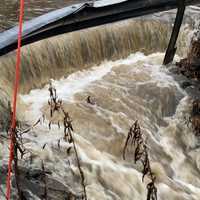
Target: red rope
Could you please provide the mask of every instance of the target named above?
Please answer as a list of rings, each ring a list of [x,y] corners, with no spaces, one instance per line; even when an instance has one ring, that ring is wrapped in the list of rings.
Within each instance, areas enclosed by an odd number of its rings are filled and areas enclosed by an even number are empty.
[[[23,24],[24,6],[24,0],[20,0],[20,9],[19,26],[18,41],[18,45],[16,59],[16,67],[15,78],[13,94],[13,107],[12,120],[10,134],[10,149],[8,167],[8,171],[6,185],[6,199],[9,200],[10,200],[11,186],[11,178],[12,164],[14,153],[13,155],[13,150],[14,146],[13,141],[14,132],[16,127],[16,117],[17,99],[17,95],[19,87],[20,76],[20,72],[21,54],[21,48],[22,30]]]

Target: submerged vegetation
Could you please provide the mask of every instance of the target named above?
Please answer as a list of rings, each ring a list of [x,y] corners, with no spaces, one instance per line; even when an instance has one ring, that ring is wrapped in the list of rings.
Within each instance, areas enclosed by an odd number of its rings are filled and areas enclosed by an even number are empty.
[[[192,105],[192,109],[190,121],[192,125],[193,130],[196,136],[200,136],[200,100],[198,99],[199,100],[194,100]]]
[[[25,124],[20,125],[20,123],[18,122],[15,130],[8,129],[7,136],[1,135],[0,136],[8,141],[9,139],[9,135],[12,135],[13,147],[13,161],[14,159],[13,171],[15,178],[15,186],[17,190],[17,199],[22,200],[28,200],[24,194],[25,190],[23,180],[23,176],[29,177],[29,171],[27,171],[25,175],[22,172],[21,166],[19,166],[19,162],[26,162],[28,157],[30,164],[32,164],[34,156],[32,152],[25,147],[24,142],[23,135],[26,133],[30,133],[38,124],[42,124],[45,120],[45,116],[44,115],[38,119],[36,123],[31,126],[24,128]],[[70,192],[67,194],[66,199],[71,200],[87,200],[87,196],[85,182],[85,178],[84,173],[81,167],[80,159],[79,158],[78,153],[73,134],[74,129],[73,129],[71,117],[69,115],[62,106],[62,101],[58,99],[55,88],[50,84],[49,90],[50,94],[50,99],[48,102],[50,111],[50,115],[52,118],[55,112],[62,112],[63,116],[63,129],[64,135],[63,140],[73,145],[66,150],[66,156],[69,156],[72,146],[75,153],[75,157],[77,162],[77,166],[80,174],[81,180],[81,184],[83,188],[83,195],[76,195]],[[43,185],[43,191],[41,194],[41,199],[47,200],[49,199],[48,194],[48,179],[47,177],[49,173],[46,169],[44,160],[41,160],[41,170],[37,176],[41,176],[40,180]],[[58,149],[60,149],[60,143],[61,139],[59,139],[57,143],[58,145]],[[47,144],[43,144],[42,149],[44,150]],[[24,159],[24,154],[29,154],[29,156]],[[50,130],[52,124],[50,120],[49,125]],[[61,128],[60,122],[58,122],[58,127]],[[4,192],[1,193],[5,196]],[[10,117],[12,114],[10,111]],[[9,132],[12,131],[12,134]],[[70,167],[70,162],[69,165]]]
[[[33,126],[26,128],[21,128],[22,125],[21,124],[18,120],[16,123],[16,127],[14,130],[10,130],[10,127],[7,131],[7,136],[1,135],[0,136],[8,141],[9,141],[10,137],[12,137],[13,152],[11,152],[11,157],[13,154],[13,160],[14,162],[13,167],[13,171],[15,179],[15,184],[17,191],[19,200],[26,200],[28,199],[24,196],[24,192],[23,189],[21,185],[23,180],[21,176],[20,171],[19,162],[23,161],[27,161],[24,158],[25,154],[29,154],[29,158],[30,160],[32,156],[32,152],[27,149],[24,144],[23,134],[27,133],[33,128],[41,121],[39,119]],[[12,117],[12,112],[10,112],[10,117]],[[7,122],[10,123],[10,122],[11,121]]]
[[[105,199],[106,194],[109,199],[133,199],[162,200],[162,193],[172,193],[164,198],[177,199],[197,199],[192,197],[194,189],[187,185],[198,174],[184,175],[182,183],[172,179],[180,176],[178,168],[182,163],[187,162],[185,168],[191,164],[182,148],[175,139],[177,124],[168,127],[167,123],[164,118],[174,114],[179,98],[175,95],[178,90],[175,85],[161,85],[162,74],[157,69],[150,66],[159,63],[152,60],[157,58],[161,59],[158,54],[148,63],[146,58],[136,63],[139,67],[135,69],[134,63],[125,62],[115,69],[100,83],[95,83],[99,91],[95,88],[80,94],[74,94],[76,109],[69,102],[70,108],[65,105],[64,98],[60,99],[56,88],[50,82],[48,90],[49,96],[45,101],[48,105],[48,113],[42,114],[33,126],[18,123],[13,135],[14,147],[14,163],[13,167],[15,195],[13,199],[29,200],[26,189],[35,188],[38,198],[46,200],[51,199],[52,177],[58,175],[65,191],[61,190],[64,200],[87,200],[95,193],[99,193],[98,199]],[[119,23],[114,25],[101,27],[56,37],[50,40],[46,40],[23,48],[22,54],[22,70],[21,93],[26,92],[33,88],[42,87],[50,78],[57,78],[102,62],[104,60],[114,60],[128,56],[131,52],[142,51],[147,54],[165,50],[168,41],[170,26],[156,21],[146,20],[136,21],[130,20],[123,24]],[[200,40],[191,43],[191,50],[187,58],[182,60],[178,64],[179,72],[190,79],[200,80],[199,62],[200,52]],[[9,83],[12,79],[15,60],[12,52],[8,57],[0,58],[0,68],[4,69],[9,67],[8,71],[2,70],[0,82],[5,85],[6,92],[11,88]],[[186,124],[191,124],[194,134],[200,137],[200,98],[193,99],[191,115]],[[7,117],[0,120],[0,129],[5,130],[9,133],[12,110],[9,103],[7,109]],[[35,129],[39,132],[36,128],[40,124],[48,133],[43,144],[38,142],[37,133],[31,133]],[[130,128],[124,144],[124,131],[129,125],[129,119],[136,120]],[[154,141],[148,141],[143,129],[150,129]],[[28,147],[34,141],[40,149],[35,152],[30,151]],[[159,172],[163,170],[163,180],[153,167],[153,160],[159,167]],[[165,135],[158,131],[159,127],[166,128]],[[8,141],[10,136],[2,134],[0,137]],[[72,172],[73,181],[66,175],[68,171]],[[62,162],[63,166],[55,167],[58,160]],[[84,134],[85,139],[80,142],[78,137]],[[180,158],[180,163],[176,164],[176,153]],[[26,133],[30,134],[34,139],[27,137],[23,137]],[[121,156],[131,163],[122,162]],[[39,163],[33,162],[38,155]],[[4,190],[0,187],[0,193],[4,194]],[[52,155],[39,155],[47,152]],[[57,130],[61,131],[58,135],[54,134]],[[171,108],[165,108],[172,102]],[[72,191],[70,187],[74,187],[76,192]],[[98,180],[90,179],[90,175]],[[38,166],[39,170],[31,169]],[[122,74],[122,79],[116,79]],[[192,173],[197,169],[191,168]],[[159,132],[155,138],[153,134]],[[52,137],[51,143],[47,140]],[[163,143],[168,145],[162,148]],[[34,178],[33,184],[29,182]],[[109,81],[110,76],[114,81]],[[0,114],[5,111],[0,109]],[[140,176],[136,177],[139,170]],[[55,186],[58,182],[54,182],[53,187]],[[177,151],[173,149],[177,145]],[[48,162],[52,162],[53,168]],[[58,168],[64,166],[64,170]],[[65,183],[70,189],[66,189]],[[170,137],[166,136],[169,131]],[[140,123],[144,125],[141,129]],[[75,134],[76,130],[80,135]],[[76,186],[72,181],[77,182]],[[2,102],[0,98],[0,108]],[[81,129],[85,129],[82,134]],[[198,168],[198,163],[194,166]],[[179,192],[184,194],[179,196]],[[51,160],[52,156],[55,160]]]
[[[126,155],[129,148],[131,149],[134,148],[134,156],[133,156],[135,164],[140,161],[141,162],[143,167],[142,172],[143,174],[142,179],[142,183],[144,180],[145,176],[149,176],[147,177],[152,181],[147,184],[147,200],[157,200],[157,189],[155,185],[156,176],[155,175],[152,171],[151,169],[149,157],[147,149],[147,145],[144,140],[139,123],[137,120],[130,128],[127,137],[123,150],[123,156],[124,160],[126,159]]]
[[[80,160],[78,154],[77,148],[74,140],[73,133],[74,130],[72,124],[72,120],[68,113],[65,110],[62,105],[62,100],[58,99],[56,88],[53,87],[52,83],[50,83],[49,90],[50,94],[50,98],[48,102],[48,103],[50,107],[50,115],[52,118],[55,112],[59,112],[61,111],[64,116],[63,119],[64,132],[64,136],[63,139],[70,144],[72,143],[75,154],[76,159],[81,179],[81,183],[83,188],[83,194],[82,198],[83,200],[87,200],[87,196],[85,182],[85,178],[84,173],[81,167]],[[71,146],[67,151],[68,155],[71,148]],[[58,126],[60,129],[60,123],[58,120]],[[51,128],[51,122],[49,122],[49,128]],[[58,145],[59,147],[60,140],[58,141]]]

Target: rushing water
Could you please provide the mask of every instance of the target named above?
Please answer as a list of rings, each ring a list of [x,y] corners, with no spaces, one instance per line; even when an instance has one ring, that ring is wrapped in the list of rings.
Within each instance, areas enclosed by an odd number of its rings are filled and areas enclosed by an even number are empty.
[[[130,151],[125,162],[122,158],[122,152],[126,137],[130,127],[138,119],[148,147],[152,169],[156,176],[156,186],[158,190],[158,200],[200,200],[200,154],[199,141],[192,132],[191,128],[184,125],[184,118],[189,115],[191,100],[189,96],[179,85],[183,78],[179,77],[178,81],[173,78],[167,67],[162,66],[163,54],[169,39],[171,28],[171,14],[162,13],[144,19],[130,20],[59,36],[33,44],[22,49],[21,79],[18,116],[29,124],[33,124],[36,120],[44,114],[46,118],[45,122],[24,135],[24,144],[33,156],[31,164],[28,155],[19,164],[30,170],[40,168],[43,159],[46,169],[53,173],[49,176],[58,182],[52,186],[52,181],[49,185],[48,192],[52,194],[53,189],[61,189],[56,186],[62,183],[64,187],[73,191],[77,194],[82,190],[78,176],[77,164],[74,159],[73,153],[66,155],[69,144],[63,140],[63,126],[60,130],[55,123],[50,131],[48,127],[49,114],[48,105],[48,85],[44,86],[51,78],[56,79],[52,81],[57,90],[59,98],[63,100],[64,107],[70,114],[73,120],[74,135],[85,176],[87,194],[89,200],[146,200],[146,185],[149,181],[147,177],[142,184],[141,166],[133,162],[132,152]],[[0,119],[6,123],[6,105],[11,95],[15,64],[15,52],[0,58],[0,67],[1,71],[0,78]],[[189,16],[184,20],[192,25],[192,26],[184,25],[179,36],[177,55],[182,56],[186,55],[188,45],[194,20],[197,14],[195,9],[193,17]],[[8,159],[8,142],[4,138],[0,143],[0,166],[6,166]],[[30,199],[39,200],[37,187],[30,187],[24,177],[23,181],[24,187],[29,187],[29,192]],[[62,191],[57,190],[51,200],[63,200]],[[1,187],[5,191],[5,173],[0,169]],[[92,105],[86,103],[86,99],[89,95],[95,100],[96,104]],[[53,123],[60,119],[60,115],[55,115]],[[1,199],[4,199],[2,192],[0,191]],[[60,150],[58,146],[58,140],[60,140]]]
[[[72,74],[68,78],[52,82],[57,89],[57,94],[63,100],[65,109],[71,114],[75,131],[75,137],[86,179],[87,191],[89,199],[100,200],[104,199],[129,200],[144,200],[146,197],[146,188],[147,178],[142,184],[141,177],[141,170],[140,165],[133,163],[133,157],[131,152],[127,161],[123,161],[122,156],[122,151],[129,128],[135,120],[139,120],[144,136],[147,140],[152,168],[157,177],[158,199],[161,200],[198,200],[200,197],[200,181],[199,150],[197,140],[190,129],[184,123],[184,118],[189,111],[188,107],[190,100],[187,95],[179,86],[165,67],[161,65],[163,58],[163,54],[158,53],[145,56],[141,53],[131,54],[128,58],[112,62],[105,62],[99,66]],[[35,131],[24,136],[27,140],[27,147],[37,155],[31,167],[38,165],[42,158],[45,162],[46,166],[53,172],[53,176],[57,178],[64,183],[71,178],[67,176],[66,167],[67,159],[71,160],[71,157],[65,157],[65,152],[68,144],[62,139],[63,135],[63,131],[58,129],[55,124],[52,130],[48,132],[48,122],[46,121],[43,125],[38,127]],[[48,95],[48,85],[43,90],[33,90],[29,95],[20,96],[27,105],[25,119],[32,123],[40,116],[45,113],[48,119],[49,112],[47,107]],[[88,105],[85,100],[88,95],[92,96],[96,100],[96,105]],[[61,138],[61,149],[58,155],[57,142]],[[46,151],[40,148],[47,142]],[[56,116],[55,123],[58,118]],[[73,168],[76,171],[75,165]]]

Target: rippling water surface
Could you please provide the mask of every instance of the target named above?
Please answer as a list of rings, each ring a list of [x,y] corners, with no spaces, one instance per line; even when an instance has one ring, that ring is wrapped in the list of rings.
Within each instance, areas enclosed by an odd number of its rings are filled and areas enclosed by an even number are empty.
[[[27,20],[32,19],[32,18],[48,12],[53,10],[58,9],[71,4],[76,3],[84,2],[86,0],[25,0],[25,20]],[[17,21],[18,21],[19,5],[19,0],[1,0],[0,9],[0,31],[2,31],[16,25]]]
[[[199,200],[200,196],[200,182],[199,153],[198,143],[191,130],[183,122],[184,118],[189,112],[188,107],[190,99],[173,78],[168,70],[162,64],[163,54],[158,53],[147,56],[141,53],[131,54],[128,58],[112,62],[105,62],[100,65],[87,70],[80,71],[58,81],[53,81],[54,86],[58,89],[57,94],[63,100],[65,109],[72,115],[75,132],[75,138],[77,143],[82,165],[85,173],[88,197],[92,200],[144,200],[146,197],[146,190],[145,186],[148,181],[148,177],[142,184],[141,177],[141,166],[138,164],[134,164],[131,149],[127,161],[123,161],[122,156],[122,150],[129,128],[135,120],[139,120],[143,134],[146,139],[149,149],[152,168],[157,177],[158,200]],[[54,126],[52,131],[47,132],[48,127],[48,123],[37,129],[31,134],[25,136],[29,142],[25,145],[39,156],[33,163],[37,166],[39,159],[44,159],[47,167],[53,172],[53,176],[57,177],[64,182],[68,181],[62,176],[67,173],[65,170],[65,164],[68,158],[63,158],[67,143],[62,139],[61,146],[62,151],[56,155],[56,141],[63,137],[63,131]],[[44,112],[48,118],[49,112],[47,108],[48,92],[48,85],[43,90],[34,90],[28,95],[20,96],[27,105],[26,114],[26,120],[33,123]],[[92,96],[96,100],[96,105],[88,105],[85,100],[88,95]],[[46,142],[48,147],[45,151],[40,149]],[[52,120],[59,120],[59,115]],[[56,162],[56,166],[52,166],[52,162]]]
[[[63,127],[59,130],[55,122],[60,119],[59,112],[52,120],[53,124],[51,130],[48,129],[49,118],[48,101],[48,85],[44,86],[52,77],[59,98],[62,98],[64,107],[69,113],[73,119],[74,135],[79,155],[85,176],[87,194],[90,200],[146,200],[146,185],[149,181],[147,176],[142,184],[141,166],[133,162],[133,153],[130,148],[125,162],[122,158],[122,152],[128,131],[135,120],[139,121],[149,152],[152,170],[156,175],[156,185],[158,189],[158,200],[200,200],[200,154],[199,141],[192,132],[191,128],[184,125],[184,119],[190,112],[191,98],[179,85],[183,77],[179,77],[177,81],[167,67],[162,65],[165,50],[169,40],[171,29],[171,24],[174,18],[174,11],[161,13],[143,18],[129,20],[67,34],[41,41],[22,48],[21,77],[18,111],[19,118],[32,125],[42,114],[46,116],[45,122],[24,135],[24,144],[33,157],[32,162],[28,163],[29,155],[20,161],[20,165],[29,169],[38,169],[41,165],[41,160],[45,162],[45,167],[52,172],[51,177],[71,189],[77,194],[81,192],[81,188],[79,184],[77,165],[74,159],[73,153],[65,155],[70,144],[63,139]],[[15,51],[5,56],[0,58],[0,67],[1,71],[0,78],[0,120],[5,117],[7,101],[11,98],[15,66]],[[182,56],[186,55],[194,25],[199,17],[199,8],[188,8],[177,44],[178,48],[176,59]],[[26,1],[26,20],[72,2],[73,1],[46,1]],[[17,11],[18,5],[12,1],[6,1],[1,6],[1,24],[3,29],[13,26],[16,22]],[[8,161],[8,142],[5,138],[0,141],[0,165],[5,167]],[[89,95],[95,100],[96,104],[92,105],[86,103],[86,99]],[[5,191],[5,172],[0,182],[1,188]],[[35,200],[40,199],[34,194],[34,189],[30,188],[29,195]],[[52,199],[59,200],[59,190]],[[58,146],[58,140],[60,140],[60,150]],[[2,199],[4,193],[0,193]]]

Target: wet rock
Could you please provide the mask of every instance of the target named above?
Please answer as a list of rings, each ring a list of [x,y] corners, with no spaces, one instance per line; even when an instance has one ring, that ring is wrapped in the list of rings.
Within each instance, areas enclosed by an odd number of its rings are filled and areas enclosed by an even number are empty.
[[[43,174],[42,170],[38,169],[34,169],[30,171],[27,171],[25,176],[26,178],[31,180],[32,179],[40,179],[42,172]],[[51,174],[50,175],[52,174],[49,170],[45,170],[46,175],[47,174]]]
[[[190,47],[189,52],[186,58],[180,60],[180,62],[177,62],[176,65],[178,68],[181,74],[185,76],[190,79],[200,80],[200,39],[197,39],[197,41],[194,37],[191,42],[191,46]]]
[[[185,81],[181,83],[181,88],[185,89],[190,86],[192,85],[192,83],[188,81]]]
[[[169,69],[169,71],[173,74],[179,74],[180,73],[178,68],[176,67],[178,66],[171,66]]]
[[[28,200],[37,198],[40,199],[44,199],[44,196],[45,186],[42,180],[44,177],[44,173],[42,170],[38,169],[28,169],[24,167],[20,167],[20,186],[22,190],[24,198]],[[52,177],[52,175],[51,171],[47,170],[45,170],[47,186],[47,196],[48,200],[75,200],[81,199],[81,194],[76,194],[70,186],[68,186]],[[4,185],[4,187],[6,182],[7,166],[5,165],[1,166],[1,170],[0,174],[1,178],[1,186]],[[17,199],[17,195],[15,181],[13,178],[12,183],[13,191],[12,195],[12,199]]]
[[[200,98],[200,91],[198,91],[198,89],[196,87],[192,86],[188,87],[185,89],[185,90],[189,96],[193,99],[197,99]]]
[[[48,170],[45,170],[45,173],[47,185],[47,192],[48,200],[67,199],[69,199],[70,196],[76,196],[72,189],[59,181],[52,177],[52,173]],[[43,184],[44,173],[42,170],[38,169],[35,169],[27,172],[25,172],[25,176],[22,183],[22,188],[29,191],[33,194],[42,199],[44,195],[45,187],[44,182]],[[23,173],[22,176],[24,175]]]

